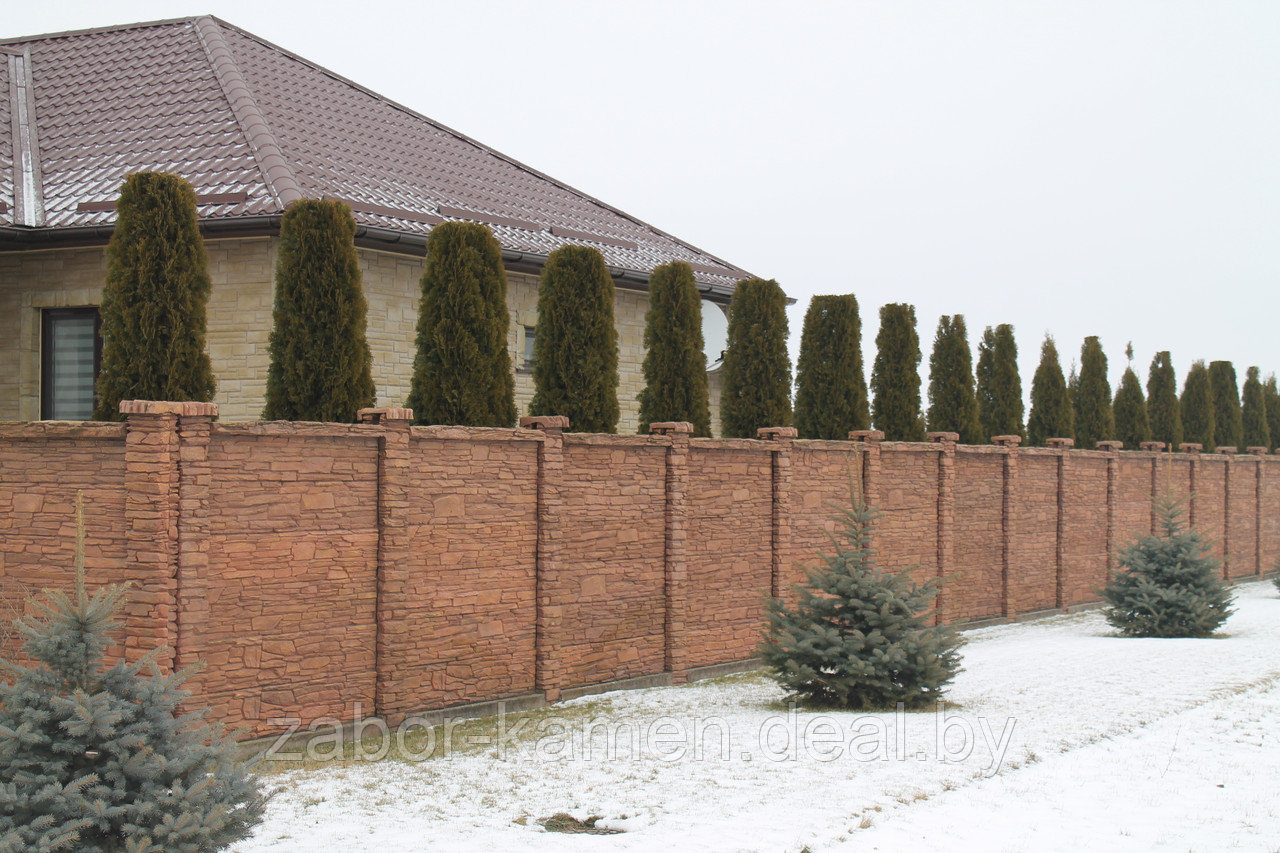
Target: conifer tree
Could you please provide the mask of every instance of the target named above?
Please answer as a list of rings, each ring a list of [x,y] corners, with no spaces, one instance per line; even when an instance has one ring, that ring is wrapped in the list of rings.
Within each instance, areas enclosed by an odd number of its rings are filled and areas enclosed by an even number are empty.
[[[1163,442],[1172,450],[1176,450],[1179,444],[1183,442],[1183,427],[1177,393],[1177,382],[1169,351],[1161,351],[1154,356],[1150,366],[1147,388],[1147,403],[1152,440]]]
[[[1277,378],[1275,374],[1270,374],[1263,386],[1265,404],[1269,433],[1271,438],[1270,449],[1274,452],[1280,444],[1280,388],[1277,383]]]
[[[856,496],[849,508],[832,505],[841,533],[832,536],[834,551],[823,556],[824,565],[808,569],[808,583],[797,586],[794,606],[773,598],[767,606],[768,624],[760,652],[767,668],[787,693],[810,705],[865,710],[889,710],[900,704],[908,708],[933,707],[959,670],[961,640],[948,627],[929,624],[937,592],[936,578],[918,586],[907,571],[893,572],[877,567],[870,541],[875,514]]]
[[[1195,531],[1184,527],[1180,505],[1167,493],[1157,498],[1155,508],[1162,529],[1161,535],[1141,537],[1122,551],[1119,560],[1121,569],[1101,593],[1108,606],[1105,611],[1108,622],[1129,637],[1208,637],[1231,615],[1232,593],[1222,580],[1218,561],[1208,556],[1209,548]]]
[[[615,433],[619,417],[618,388],[618,346],[614,315],[615,287],[600,252],[590,247],[572,245],[555,249],[548,257],[539,284],[537,334],[535,338],[533,374],[535,390],[529,409],[532,414],[568,416],[571,430],[581,432]]]
[[[215,382],[206,347],[206,305],[211,286],[206,251],[199,230],[194,191],[186,181],[175,175],[157,172],[137,172],[125,179],[117,206],[117,221],[107,249],[107,271],[100,312],[103,344],[94,415],[96,420],[123,420],[118,403],[131,399],[208,402],[214,398]]]
[[[860,336],[861,330],[858,304],[854,294],[841,295],[821,295],[813,297],[805,317],[796,380],[795,424],[801,438],[845,440],[851,430],[867,430],[870,420],[866,381],[863,371]]]
[[[1258,367],[1248,367],[1243,390],[1242,423],[1243,427],[1243,441],[1240,449],[1243,450],[1248,447],[1270,447],[1272,441],[1267,417],[1265,396]]]
[[[755,438],[759,427],[790,426],[792,416],[790,395],[791,364],[786,345],[788,330],[785,294],[775,280],[748,279],[737,283],[730,305],[727,349],[722,367],[721,424],[723,437]]]
[[[236,761],[236,744],[199,720],[204,712],[188,713],[178,710],[190,695],[180,687],[187,673],[162,674],[155,663],[155,652],[134,663],[104,660],[127,592],[124,586],[110,586],[90,594],[85,590],[83,519],[78,497],[74,593],[49,589],[43,601],[32,599],[30,615],[18,624],[32,667],[1,660],[5,676],[0,695],[0,850],[156,853],[190,853],[219,850],[247,836],[261,820],[265,804],[251,765]]]
[[[413,410],[416,423],[486,427],[512,427],[517,419],[512,368],[507,342],[510,321],[507,303],[507,282],[499,244],[485,224],[452,220],[435,226],[428,237],[426,267],[422,277],[414,368],[407,406]]]
[[[375,390],[371,372],[372,358],[366,338],[367,308],[354,240],[356,226],[348,205],[336,200],[303,199],[292,204],[282,217],[275,277],[274,324],[269,341],[270,360],[263,417],[269,420],[355,422],[357,410],[374,405]]]
[[[1141,443],[1150,440],[1151,433],[1146,402],[1144,399],[1140,380],[1130,365],[1125,371],[1114,401],[1115,438],[1124,442],[1124,449],[1135,450],[1140,449]]]
[[[1012,325],[1002,324],[994,328],[987,326],[978,347],[979,355],[976,371],[977,400],[982,434],[985,440],[997,435],[1014,435],[1025,436],[1023,395],[1017,362],[1017,348]]]
[[[883,305],[880,311],[880,326],[876,340],[877,352],[871,377],[872,419],[875,428],[884,432],[886,439],[893,441],[923,441],[925,437],[924,422],[921,409],[919,366],[922,357],[916,327],[915,307],[901,302]]]
[[[1112,440],[1115,436],[1115,425],[1110,386],[1107,374],[1107,360],[1097,336],[1085,337],[1081,352],[1081,366],[1076,390],[1073,396],[1076,446],[1083,449],[1094,449],[1099,440]]]
[[[701,321],[701,302],[692,268],[685,262],[676,261],[654,268],[649,279],[649,300],[644,338],[646,350],[643,368],[646,384],[639,396],[639,432],[647,435],[651,423],[673,421],[693,423],[695,436],[710,436],[710,423],[707,372]]]
[[[928,430],[938,432],[957,432],[963,444],[977,444],[985,442],[978,416],[978,406],[974,386],[972,359],[964,316],[958,315],[942,315],[938,325],[930,361],[929,404],[927,418]]]
[[[1243,425],[1240,395],[1236,373],[1233,364],[1229,361],[1213,361],[1209,367],[1209,372],[1215,428],[1214,436],[1215,446],[1227,446],[1240,448],[1243,441]]]
[[[1191,366],[1185,379],[1180,404],[1180,410],[1184,434],[1186,442],[1202,444],[1205,452],[1213,452],[1216,447],[1215,415],[1208,368],[1203,361],[1196,361]]]
[[[1041,350],[1041,358],[1033,379],[1031,393],[1031,408],[1027,426],[1028,439],[1031,446],[1045,446],[1048,438],[1074,438],[1074,415],[1055,344],[1051,336],[1046,335]]]

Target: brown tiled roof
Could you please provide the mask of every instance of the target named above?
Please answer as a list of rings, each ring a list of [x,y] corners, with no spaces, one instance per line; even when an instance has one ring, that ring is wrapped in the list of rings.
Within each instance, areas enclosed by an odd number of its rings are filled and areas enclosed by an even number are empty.
[[[419,244],[432,225],[447,219],[472,219],[488,223],[508,253],[536,260],[559,246],[581,242],[599,249],[611,267],[644,277],[655,265],[676,259],[691,262],[701,283],[724,295],[745,272],[427,118],[216,18],[202,17],[0,41],[0,243],[52,232],[99,232],[115,219],[111,203],[126,174],[148,168],[180,174],[195,186],[202,221],[224,225],[270,222],[291,202],[302,197],[333,197],[349,202],[366,238]],[[14,118],[14,105],[29,84],[29,127]]]

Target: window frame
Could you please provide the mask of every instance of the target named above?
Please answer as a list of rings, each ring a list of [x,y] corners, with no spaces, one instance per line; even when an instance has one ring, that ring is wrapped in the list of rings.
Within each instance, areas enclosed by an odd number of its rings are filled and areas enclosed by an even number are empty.
[[[42,308],[40,320],[41,341],[40,346],[40,420],[48,420],[52,407],[53,385],[52,371],[53,365],[53,344],[52,325],[59,318],[94,316],[94,380],[95,386],[93,401],[95,408],[98,400],[96,386],[97,379],[100,374],[102,355],[101,314],[99,306],[77,306],[72,307]]]

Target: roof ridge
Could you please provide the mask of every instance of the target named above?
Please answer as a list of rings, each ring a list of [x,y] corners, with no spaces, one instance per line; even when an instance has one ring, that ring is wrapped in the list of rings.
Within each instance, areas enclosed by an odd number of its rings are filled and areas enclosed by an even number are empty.
[[[265,46],[369,95],[377,100],[426,122],[432,126],[545,181],[553,184],[583,199],[679,244],[732,270],[741,270],[741,268],[664,231],[593,196],[484,144],[479,141],[401,103],[385,96],[323,66],[244,29],[214,16],[204,16],[220,25],[230,29]]]
[[[211,16],[200,16],[191,20],[217,80],[242,131],[263,176],[264,182],[282,209],[305,197],[290,165],[238,67],[221,31],[222,21]]]
[[[178,24],[194,22],[197,16],[189,16],[176,18],[164,19],[126,24],[111,25],[22,36],[0,39],[0,45],[55,39],[60,38],[95,34],[153,27],[170,26]]]

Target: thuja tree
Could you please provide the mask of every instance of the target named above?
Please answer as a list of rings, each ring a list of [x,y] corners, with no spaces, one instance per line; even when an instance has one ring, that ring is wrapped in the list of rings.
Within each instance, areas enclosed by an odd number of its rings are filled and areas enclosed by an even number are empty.
[[[303,199],[291,205],[282,218],[275,276],[275,295],[264,418],[270,420],[354,422],[358,409],[374,405],[375,391],[371,373],[371,352],[365,336],[367,308],[354,240],[355,224],[347,204],[334,200]]]
[[[107,271],[100,310],[103,345],[94,417],[99,420],[120,420],[119,403],[123,400],[211,401],[216,386],[206,347],[206,305],[211,285],[206,251],[199,231],[194,191],[182,177],[158,172],[141,172],[130,175],[123,185],[117,207],[116,225],[107,248]]]
[[[692,269],[687,263],[677,261],[654,268],[649,279],[649,300],[644,337],[646,352],[643,367],[645,386],[639,395],[639,433],[648,433],[651,422],[684,421],[693,424],[695,436],[710,436],[708,384],[701,320],[701,302]]]
[[[1031,407],[1027,425],[1029,445],[1044,446],[1049,438],[1072,438],[1074,434],[1074,416],[1065,380],[1054,341],[1047,335],[1041,347],[1041,358],[1033,378],[1031,393]]]
[[[1127,367],[1116,395],[1113,406],[1116,439],[1124,442],[1125,449],[1136,450],[1140,448],[1141,443],[1152,439],[1147,407],[1139,378],[1131,367]]]
[[[721,424],[724,437],[756,437],[758,427],[790,426],[792,416],[790,396],[791,364],[786,345],[788,326],[785,294],[775,280],[748,279],[737,283],[730,305],[727,349],[722,367]]]
[[[978,347],[978,359],[976,369],[976,391],[982,435],[985,439],[998,435],[1025,435],[1024,408],[1021,382],[1017,362],[1017,348],[1012,325],[1002,324],[994,328],[987,326]]]
[[[86,592],[83,565],[83,523],[79,523],[74,592],[50,591],[30,604],[32,614],[18,625],[33,666],[2,662],[6,677],[0,688],[0,850],[159,853],[191,853],[219,850],[247,836],[261,820],[265,804],[251,766],[236,762],[236,744],[200,721],[203,714],[178,710],[190,695],[180,687],[186,674],[162,674],[151,654],[135,663],[105,661],[126,592],[122,585]]]
[[[979,420],[972,367],[972,357],[968,342],[966,325],[963,315],[943,315],[939,321],[930,360],[929,405],[927,415],[927,424],[930,431],[958,432],[961,443],[974,444],[985,442]]]
[[[858,303],[854,294],[814,296],[805,317],[796,377],[795,424],[800,437],[818,439],[847,439],[850,431],[867,429],[870,420],[866,381],[863,371],[860,337],[861,331]]]
[[[1167,493],[1156,499],[1155,509],[1161,530],[1160,535],[1143,536],[1122,551],[1119,560],[1121,569],[1101,593],[1107,605],[1105,615],[1109,623],[1129,637],[1207,637],[1231,615],[1231,593],[1221,579],[1219,562],[1209,556],[1209,548],[1195,531],[1184,527],[1179,504]]]
[[[1072,398],[1075,420],[1076,447],[1093,450],[1099,440],[1109,440],[1115,438],[1115,426],[1110,385],[1107,375],[1107,360],[1097,336],[1085,337],[1081,352],[1081,364],[1077,386]]]
[[[427,242],[427,258],[421,286],[414,367],[407,406],[412,409],[417,423],[499,427],[511,427],[516,419],[513,378],[507,342],[509,323],[506,274],[503,267],[500,246],[486,225],[468,222],[445,222],[434,227]]]
[[[541,415],[566,415],[573,431],[614,433],[619,419],[618,387],[618,347],[614,316],[615,288],[600,252],[586,246],[567,246],[552,251],[545,263],[539,287],[533,373],[535,391],[529,412]]]
[[[812,706],[886,711],[901,704],[909,708],[933,707],[959,670],[959,638],[948,627],[929,625],[937,592],[936,578],[920,586],[913,581],[908,570],[893,572],[877,567],[870,541],[875,514],[858,498],[848,507],[834,507],[840,534],[833,536],[834,549],[823,557],[823,565],[809,569],[807,583],[795,587],[795,605],[774,598],[767,605],[768,622],[760,652],[765,665],[787,693]]]
[[[919,366],[922,357],[916,327],[915,307],[901,302],[883,305],[880,311],[880,326],[876,340],[877,352],[872,371],[870,387],[872,398],[871,411],[873,424],[891,441],[924,441],[924,421],[921,410]]]
[[[1249,367],[1247,371],[1243,391],[1242,421],[1243,425],[1243,435],[1242,450],[1246,447],[1270,447],[1272,441],[1267,417],[1265,396],[1260,377],[1260,370],[1256,367]]]
[[[1209,367],[1210,388],[1214,417],[1214,438],[1215,446],[1228,446],[1240,448],[1243,442],[1243,425],[1240,395],[1236,373],[1233,364],[1229,361],[1212,361]]]
[[[1180,409],[1185,441],[1201,444],[1206,452],[1212,452],[1215,448],[1215,416],[1209,371],[1203,361],[1196,361],[1191,366],[1185,379],[1180,402]]]
[[[1147,387],[1147,407],[1152,439],[1164,443],[1173,450],[1183,441],[1183,429],[1180,408],[1177,395],[1177,382],[1169,351],[1161,351],[1154,356],[1150,366]]]
[[[1268,426],[1271,439],[1270,448],[1274,451],[1280,443],[1280,387],[1278,387],[1276,374],[1270,374],[1263,386]]]

